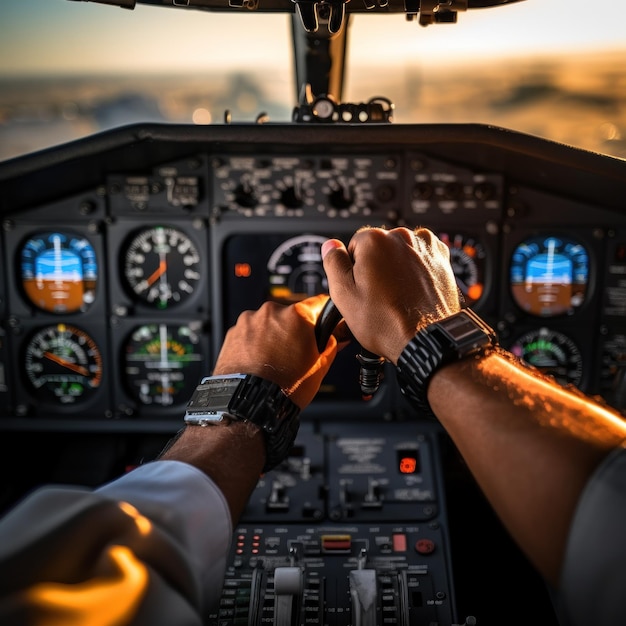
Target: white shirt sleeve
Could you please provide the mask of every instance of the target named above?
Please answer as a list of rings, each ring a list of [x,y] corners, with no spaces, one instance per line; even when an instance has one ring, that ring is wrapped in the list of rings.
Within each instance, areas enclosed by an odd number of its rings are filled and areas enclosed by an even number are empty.
[[[44,487],[36,491],[9,512],[0,522],[0,623],[21,623],[19,617],[25,610],[33,615],[32,624],[50,623],[61,615],[73,615],[78,621],[67,620],[63,623],[90,623],[88,616],[98,613],[101,624],[155,624],[200,625],[210,609],[215,607],[220,595],[232,537],[232,527],[229,509],[221,491],[205,474],[193,466],[177,461],[155,461],[142,466],[95,490],[72,487]]]
[[[626,579],[624,575],[626,560],[626,449],[619,449],[610,455],[597,470],[584,490],[576,511],[570,531],[561,578],[560,591],[560,606],[565,611],[564,621],[572,626],[613,626],[626,623]]]

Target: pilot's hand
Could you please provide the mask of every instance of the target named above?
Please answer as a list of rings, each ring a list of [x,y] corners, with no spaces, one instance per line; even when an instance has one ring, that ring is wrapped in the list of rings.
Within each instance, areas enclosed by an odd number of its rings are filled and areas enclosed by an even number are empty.
[[[357,341],[366,349],[387,359],[395,364],[403,349],[418,330],[428,324],[453,314],[460,310],[459,294],[450,261],[449,248],[428,229],[418,228],[413,231],[406,228],[387,230],[379,228],[365,228],[356,232],[346,248],[342,242],[331,238],[322,245],[323,264],[329,283],[330,295]]]
[[[335,337],[331,337],[324,351],[320,354],[317,349],[314,330],[316,321],[328,297],[324,295],[318,295],[288,306],[272,302],[266,302],[257,311],[243,311],[236,323],[227,333],[214,369],[214,374],[240,373],[257,375],[278,384],[294,403],[304,410],[314,397],[338,350],[338,343]]]

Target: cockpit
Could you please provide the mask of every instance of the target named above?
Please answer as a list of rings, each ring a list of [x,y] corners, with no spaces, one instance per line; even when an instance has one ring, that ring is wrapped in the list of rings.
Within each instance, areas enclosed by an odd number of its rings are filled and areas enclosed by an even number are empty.
[[[531,5],[541,21],[541,2],[507,0],[351,0],[104,0],[98,3],[58,2],[66,15],[84,15],[167,13],[181,46],[186,45],[182,17],[189,23],[222,14],[245,21],[281,18],[288,26],[278,37],[293,45],[286,68],[255,83],[238,68],[225,89],[222,74],[212,73],[198,93],[215,105],[211,111],[187,88],[160,100],[137,95],[146,75],[112,95],[89,95],[90,83],[82,84],[82,100],[64,98],[56,124],[73,129],[68,139],[43,145],[54,124],[27,117],[27,80],[7,75],[0,135],[6,154],[0,164],[0,429],[5,448],[0,505],[5,508],[44,482],[99,485],[154,457],[179,427],[192,391],[212,367],[225,334],[241,312],[271,300],[287,304],[328,290],[319,248],[329,237],[346,241],[363,225],[427,227],[448,245],[457,284],[468,305],[495,329],[503,346],[566,386],[574,386],[626,414],[626,105],[624,98],[626,45],[601,53],[619,61],[588,89],[569,66],[526,65],[526,82],[513,86],[505,70],[488,83],[479,66],[459,59],[452,90],[434,52],[419,69],[391,81],[398,52],[391,37],[384,71],[351,77],[347,61],[361,23],[370,37],[378,31],[364,22],[406,20],[435,39],[439,30],[461,31],[464,23]],[[364,625],[556,624],[547,591],[488,507],[455,448],[437,423],[412,411],[386,363],[379,388],[369,402],[362,399],[355,345],[341,352],[313,403],[305,410],[295,448],[285,463],[261,478],[237,530],[220,607],[206,619],[210,626],[288,624],[276,598],[280,593],[302,601],[298,624]],[[365,552],[376,581],[376,621],[364,608],[354,580]],[[281,590],[280,570],[296,560],[303,569],[303,581]],[[422,107],[419,121],[407,113],[413,100]],[[102,123],[78,136],[88,118]],[[246,98],[268,106],[251,113]],[[551,120],[562,134],[551,138],[546,130]],[[496,107],[509,125],[489,119]],[[405,99],[400,103],[385,89],[390,84]]]

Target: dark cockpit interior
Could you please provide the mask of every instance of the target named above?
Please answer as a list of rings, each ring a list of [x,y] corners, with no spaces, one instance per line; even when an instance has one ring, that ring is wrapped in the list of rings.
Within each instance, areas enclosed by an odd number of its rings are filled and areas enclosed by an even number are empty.
[[[354,13],[398,13],[429,28],[460,28],[466,11],[506,11],[506,0],[336,2],[303,0],[111,0],[103,3],[134,10],[136,4],[164,5],[159,10],[278,12],[291,16],[297,98],[290,121],[274,122],[261,113],[254,121],[238,122],[225,112],[223,122],[204,125],[139,121],[0,161],[0,436],[4,444],[0,504],[4,510],[42,483],[69,483],[94,487],[152,459],[180,427],[187,402],[199,380],[210,372],[225,334],[243,310],[257,308],[268,299],[287,304],[328,290],[319,248],[327,237],[347,241],[360,226],[426,226],[447,243],[458,286],[471,308],[497,330],[501,345],[566,386],[574,386],[626,414],[626,160],[515,130],[482,123],[397,123],[394,104],[382,94],[353,104],[342,100],[348,30]],[[295,448],[283,464],[262,477],[236,532],[221,605],[206,621],[212,626],[286,624],[273,598],[275,570],[296,560],[304,570],[299,624],[423,626],[556,624],[550,594],[486,503],[453,444],[436,422],[415,412],[401,394],[392,369],[386,370],[379,389],[370,401],[362,400],[354,346],[339,355],[314,402],[305,410]],[[365,552],[377,578],[377,622],[360,605],[351,575]]]

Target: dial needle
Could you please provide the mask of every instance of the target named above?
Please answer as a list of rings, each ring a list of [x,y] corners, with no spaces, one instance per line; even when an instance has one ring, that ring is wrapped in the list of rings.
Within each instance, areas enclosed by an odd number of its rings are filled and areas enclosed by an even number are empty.
[[[50,360],[61,365],[66,368],[80,374],[88,377],[89,373],[87,369],[79,365],[73,363],[53,353],[49,352],[44,352],[44,356]]]
[[[154,271],[152,275],[145,280],[148,285],[152,285],[157,279],[165,273],[167,266],[166,260],[163,257],[160,261],[158,268]]]

